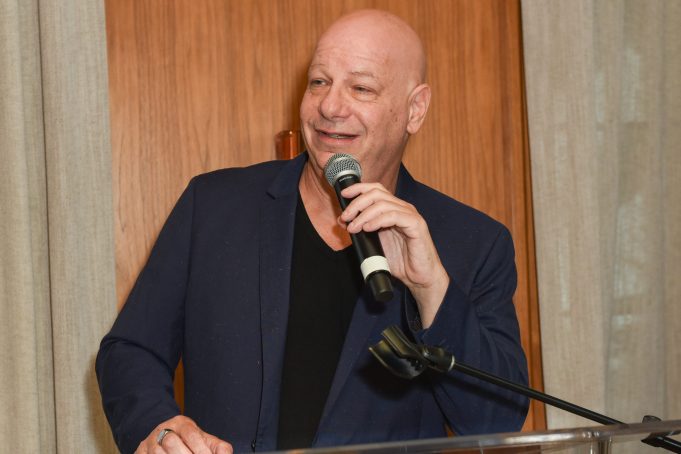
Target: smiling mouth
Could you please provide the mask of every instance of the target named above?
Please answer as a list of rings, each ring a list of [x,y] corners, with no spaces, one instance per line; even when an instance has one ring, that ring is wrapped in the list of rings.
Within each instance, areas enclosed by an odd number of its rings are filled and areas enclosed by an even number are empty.
[[[352,139],[356,137],[357,137],[357,135],[345,134],[330,132],[325,131],[321,130],[317,130],[317,132],[323,136],[328,137],[334,139]]]

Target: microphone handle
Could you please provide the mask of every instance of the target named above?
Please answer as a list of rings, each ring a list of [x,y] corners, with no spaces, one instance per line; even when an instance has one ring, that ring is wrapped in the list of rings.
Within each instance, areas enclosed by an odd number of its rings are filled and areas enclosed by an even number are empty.
[[[350,234],[354,248],[360,264],[364,264],[366,260],[375,257],[385,257],[377,232],[366,232],[362,231],[356,234]],[[386,269],[376,269],[364,277],[366,283],[368,283],[376,300],[382,302],[386,302],[391,300],[393,296],[393,290],[390,272]],[[343,210],[348,206],[353,199],[347,199],[340,194],[342,190],[354,184],[359,183],[359,178],[353,174],[348,174],[338,178],[334,185],[335,190],[341,206]]]

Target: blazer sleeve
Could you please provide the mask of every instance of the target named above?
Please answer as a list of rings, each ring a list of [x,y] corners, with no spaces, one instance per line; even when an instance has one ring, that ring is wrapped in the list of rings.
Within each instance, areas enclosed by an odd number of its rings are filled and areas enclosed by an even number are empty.
[[[163,227],[146,263],[112,329],[102,340],[96,361],[96,371],[103,402],[103,406],[119,449],[124,453],[132,453],[143,439],[161,422],[180,414],[173,392],[173,376],[181,354],[183,343],[184,303],[188,278],[192,231],[194,184],[193,180],[182,195]]]
[[[407,305],[413,334],[420,341],[427,345],[442,347],[455,355],[456,360],[521,384],[527,384],[528,379],[526,359],[521,346],[518,323],[512,299],[517,283],[513,244],[509,231],[504,227],[500,227],[497,234],[483,254],[469,289],[464,291],[450,270],[450,285],[433,323],[427,330],[419,329],[418,312],[415,312],[415,303]],[[527,413],[529,402],[527,398],[496,386],[454,371],[448,377],[433,373],[429,376],[435,397],[454,432],[461,435],[515,431],[521,429]]]

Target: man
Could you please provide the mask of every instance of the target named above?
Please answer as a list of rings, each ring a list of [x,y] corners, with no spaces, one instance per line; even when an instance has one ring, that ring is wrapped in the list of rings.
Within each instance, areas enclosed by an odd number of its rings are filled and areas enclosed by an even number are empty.
[[[382,11],[362,10],[341,18],[320,38],[308,72],[308,85],[299,111],[308,154],[288,162],[269,162],[243,169],[228,169],[196,177],[176,204],[116,324],[103,341],[96,365],[105,408],[119,447],[125,452],[212,453],[330,445],[445,436],[447,425],[458,434],[519,430],[525,418],[526,400],[466,377],[422,376],[412,382],[394,377],[374,360],[366,348],[380,339],[381,330],[395,323],[426,344],[442,345],[463,361],[518,382],[526,382],[526,370],[512,298],[515,287],[513,247],[507,230],[495,221],[414,181],[400,164],[409,137],[421,128],[432,94],[425,80],[425,56],[418,36],[403,20]],[[349,233],[378,231],[395,283],[395,298],[386,304],[376,302],[359,281]],[[327,160],[335,153],[351,153],[363,167],[363,182],[345,189],[343,195],[354,200],[343,213],[322,172]],[[185,365],[185,415],[180,415],[172,395],[172,374],[181,354]]]

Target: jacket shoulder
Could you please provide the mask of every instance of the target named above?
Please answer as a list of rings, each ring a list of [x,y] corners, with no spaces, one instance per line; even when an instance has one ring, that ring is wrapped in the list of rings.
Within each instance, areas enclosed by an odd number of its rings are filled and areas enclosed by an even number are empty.
[[[221,190],[243,190],[254,189],[260,187],[267,187],[277,176],[287,161],[268,161],[244,167],[240,167],[226,168],[212,171],[195,176],[192,181],[198,190],[206,190],[210,191]]]
[[[448,229],[455,228],[486,235],[497,235],[508,232],[507,228],[500,222],[483,212],[478,210],[432,188],[418,181],[414,181],[412,202],[427,221],[431,229]]]

